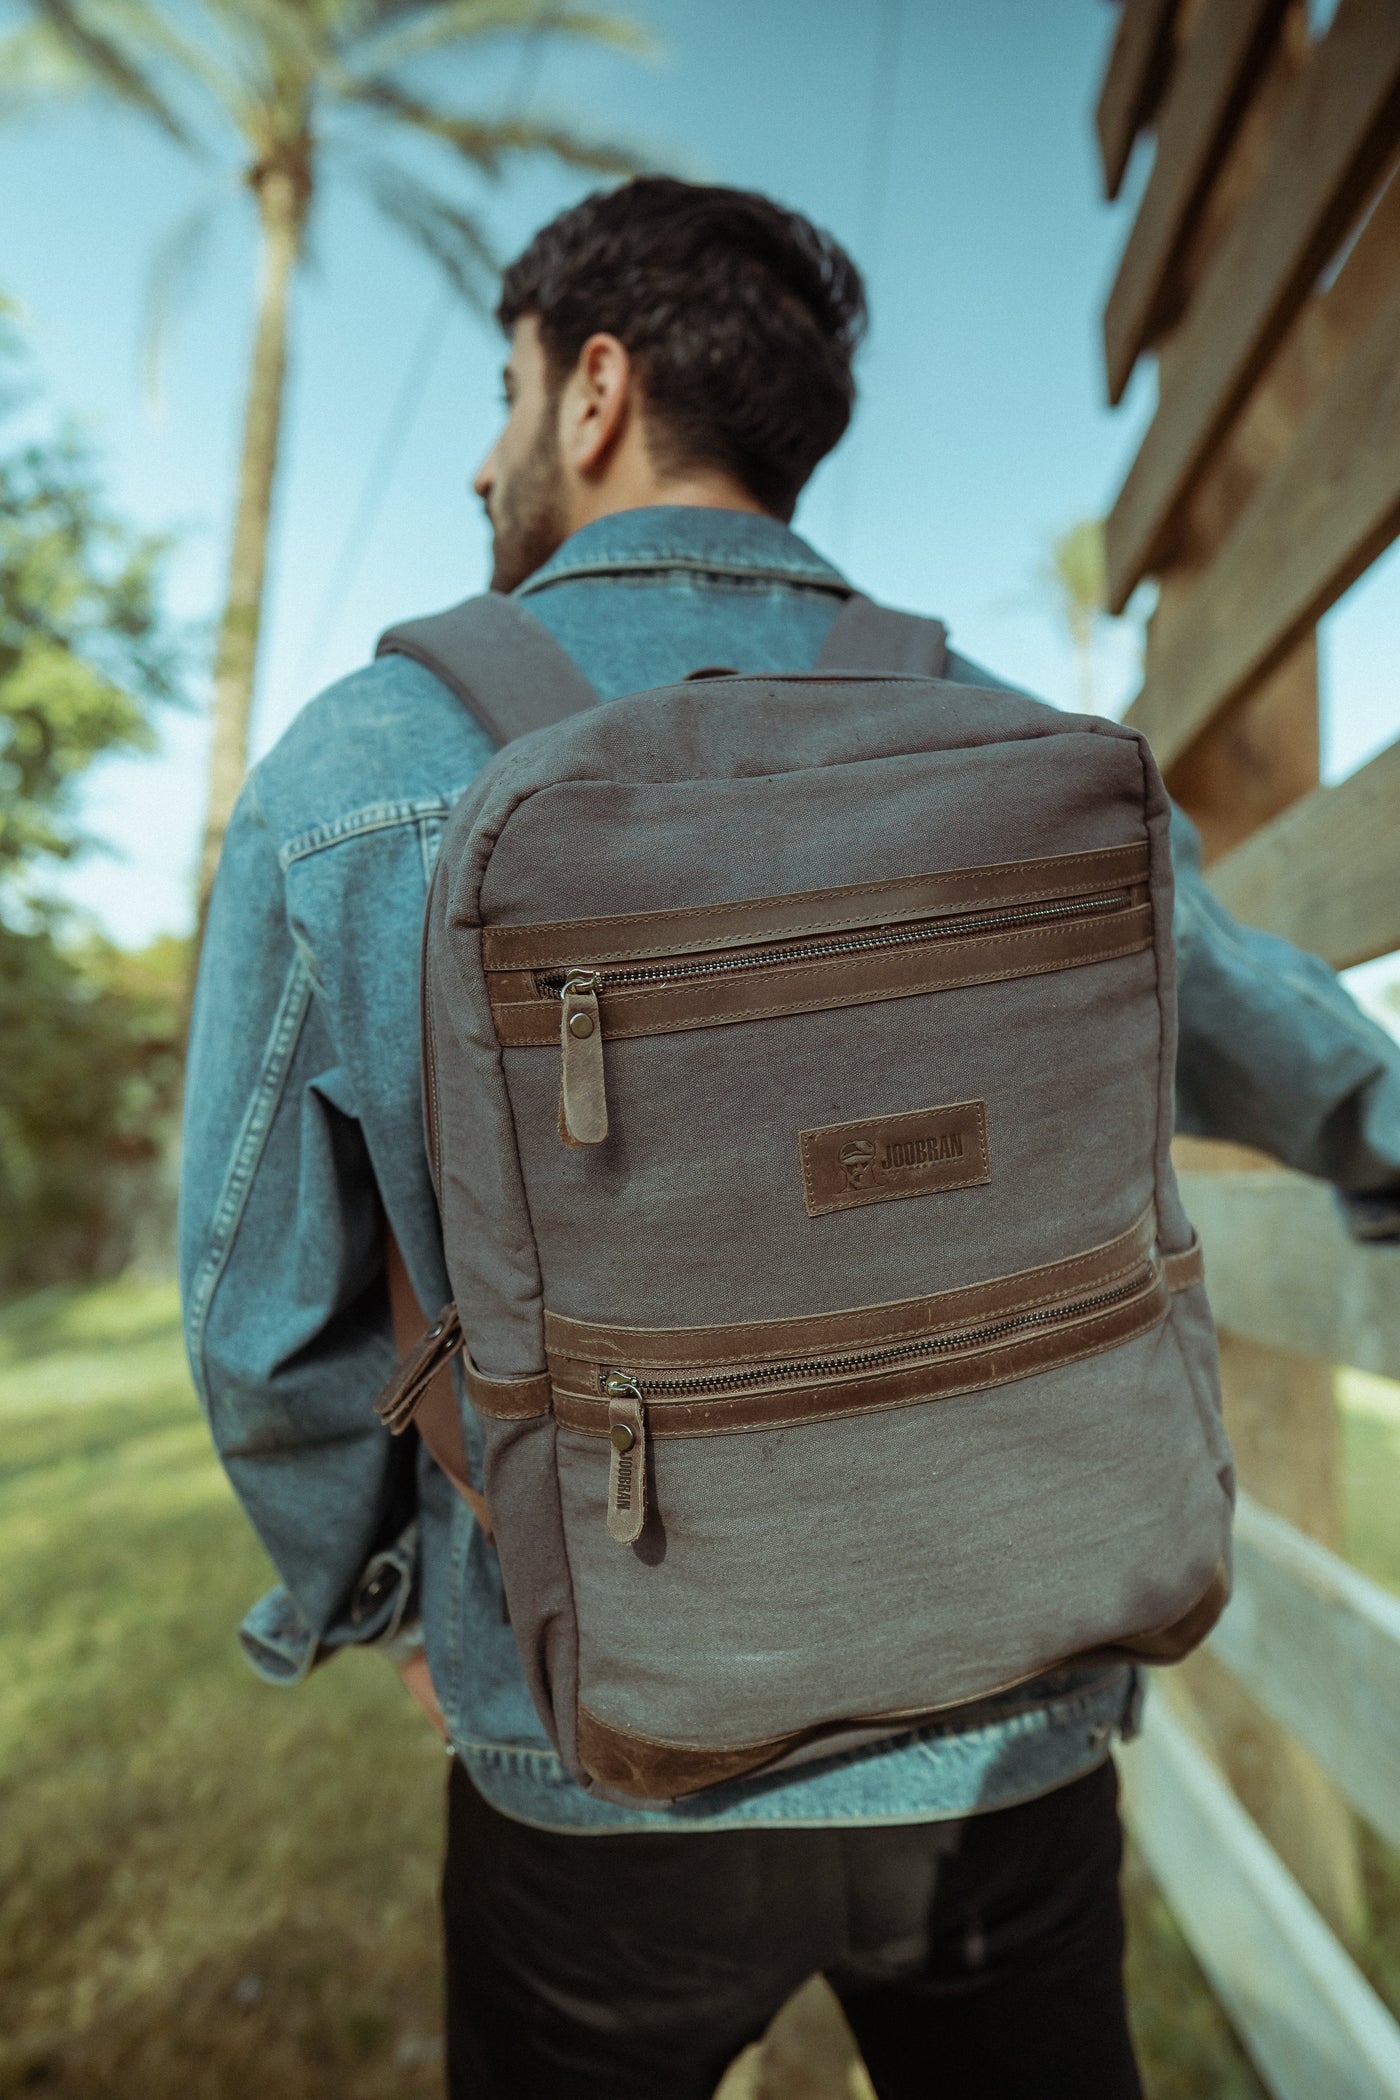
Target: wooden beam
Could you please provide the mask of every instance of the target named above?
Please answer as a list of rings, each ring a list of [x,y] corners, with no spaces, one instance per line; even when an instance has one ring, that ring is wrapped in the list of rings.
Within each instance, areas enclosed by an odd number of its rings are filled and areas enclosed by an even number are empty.
[[[1319,782],[1318,661],[1316,634],[1311,630],[1241,701],[1209,726],[1172,767],[1166,778],[1170,794],[1189,812],[1201,835],[1204,863],[1207,870],[1258,829],[1315,790]],[[1149,679],[1157,650],[1150,644],[1146,656]]]
[[[1135,362],[1162,320],[1172,272],[1204,195],[1222,159],[1283,16],[1288,0],[1214,0],[1200,10],[1185,47],[1180,53],[1158,118],[1155,163],[1122,256],[1104,314],[1104,339],[1110,401],[1119,401]]]
[[[1171,526],[1217,436],[1229,421],[1357,214],[1400,131],[1400,9],[1393,0],[1342,0],[1326,37],[1305,67],[1283,111],[1265,170],[1211,260],[1173,343],[1172,378],[1106,525],[1110,610],[1120,611],[1138,580],[1158,563]]]
[[[1248,1339],[1331,1363],[1341,1363],[1400,1379],[1400,1247],[1361,1244],[1350,1238],[1326,1186],[1291,1173],[1190,1173],[1181,1176],[1182,1197],[1204,1245],[1208,1291],[1218,1325]]]
[[[1174,1689],[1185,1682],[1208,1735],[1208,1745],[1245,1810],[1333,1931],[1352,1946],[1365,1931],[1367,1906],[1354,1815],[1343,1793],[1315,1758],[1207,1648],[1191,1656],[1173,1680]],[[1340,1450],[1333,1369],[1328,1365],[1223,1331],[1218,1335],[1224,1424],[1236,1457],[1239,1487],[1289,1525],[1336,1552],[1341,1546]]]
[[[1371,1826],[1392,1845],[1400,1846],[1400,1600],[1247,1495],[1241,1495],[1235,1519],[1235,1596],[1210,1640],[1210,1648],[1265,1708],[1308,1747]]]
[[[1341,969],[1400,949],[1400,742],[1389,747],[1336,788],[1319,788],[1254,834],[1210,869],[1210,886],[1229,910],[1248,924],[1282,935]]]
[[[1150,120],[1170,69],[1176,0],[1124,0],[1096,112],[1096,123],[1107,198],[1116,198],[1137,134]]]
[[[1167,769],[1223,710],[1269,670],[1395,537],[1400,522],[1400,289],[1398,278],[1306,418],[1290,451],[1266,478],[1161,644],[1149,680],[1127,717],[1149,736],[1160,765]],[[1400,43],[1400,10],[1394,14]]]
[[[1400,2029],[1236,1800],[1223,1779],[1161,1697],[1147,1701],[1142,1737],[1120,1754],[1127,1818],[1147,1864],[1271,2093],[1286,2100],[1400,2100]]]

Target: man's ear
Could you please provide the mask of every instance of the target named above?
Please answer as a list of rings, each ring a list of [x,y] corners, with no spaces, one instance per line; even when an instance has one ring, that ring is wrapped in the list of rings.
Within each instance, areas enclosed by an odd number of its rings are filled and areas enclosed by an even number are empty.
[[[636,384],[632,358],[618,337],[600,332],[590,337],[583,346],[560,400],[560,445],[565,465],[585,479],[593,479],[606,468],[636,408]]]

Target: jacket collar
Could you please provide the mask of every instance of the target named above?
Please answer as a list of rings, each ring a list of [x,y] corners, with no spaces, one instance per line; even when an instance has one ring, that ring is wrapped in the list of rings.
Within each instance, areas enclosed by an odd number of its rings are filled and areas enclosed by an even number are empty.
[[[521,598],[575,578],[667,571],[717,572],[823,588],[846,597],[852,588],[840,573],[783,523],[767,515],[692,506],[653,506],[609,514],[576,531],[515,593]]]

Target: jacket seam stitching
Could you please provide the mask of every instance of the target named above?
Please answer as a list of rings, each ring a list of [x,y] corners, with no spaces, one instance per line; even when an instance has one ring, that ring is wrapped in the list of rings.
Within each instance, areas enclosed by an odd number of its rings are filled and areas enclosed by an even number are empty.
[[[311,1003],[311,977],[304,959],[299,953],[291,963],[264,1054],[260,1076],[241,1126],[210,1231],[210,1242],[192,1293],[192,1351],[211,1416],[213,1411],[205,1354],[207,1328],[215,1295],[234,1245],[246,1203],[283,1092],[297,1042]]]
[[[834,569],[800,568],[770,564],[751,565],[679,555],[660,554],[635,556],[623,561],[594,560],[560,567],[521,586],[514,594],[517,600],[543,592],[552,586],[585,578],[631,578],[661,573],[689,573],[738,582],[757,581],[812,588],[845,599],[855,594],[851,585]]]
[[[278,862],[284,873],[296,861],[380,830],[422,825],[424,819],[445,818],[453,805],[447,798],[432,798],[394,804],[368,805],[298,834],[278,848]]]

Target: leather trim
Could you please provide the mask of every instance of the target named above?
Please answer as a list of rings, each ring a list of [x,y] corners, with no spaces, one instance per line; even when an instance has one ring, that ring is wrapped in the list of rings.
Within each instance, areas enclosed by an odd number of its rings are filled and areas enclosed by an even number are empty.
[[[549,1414],[551,1407],[551,1382],[548,1374],[539,1374],[523,1379],[502,1380],[489,1378],[480,1372],[467,1356],[465,1360],[465,1382],[472,1405],[480,1414],[494,1420],[520,1420]]]
[[[1150,947],[1153,936],[1152,905],[1145,902],[1095,917],[987,935],[952,936],[937,941],[658,986],[598,991],[605,1038],[634,1037],[848,1006],[1041,974],[1138,953]],[[507,1047],[559,1047],[559,1001],[537,996],[525,1002],[492,1000],[498,1042]]]
[[[488,1507],[482,1494],[471,1482],[457,1391],[450,1370],[451,1358],[464,1346],[455,1305],[449,1304],[424,1334],[425,1319],[393,1232],[386,1229],[386,1260],[391,1316],[396,1342],[404,1357],[376,1402],[376,1410],[393,1435],[403,1434],[412,1423],[435,1463],[466,1502],[487,1540],[492,1537]]]
[[[1169,1289],[1174,1294],[1204,1282],[1204,1257],[1199,1239],[1193,1236],[1192,1242],[1186,1249],[1166,1254],[1163,1259]]]
[[[974,1100],[873,1117],[867,1117],[798,1132],[798,1148],[805,1207],[810,1217],[824,1216],[841,1210],[989,1184],[992,1178],[988,1145],[985,1101]]]
[[[577,1755],[588,1775],[617,1791],[645,1800],[663,1800],[683,1797],[762,1768],[796,1747],[803,1737],[799,1734],[727,1748],[708,1748],[692,1744],[670,1743],[606,1723],[580,1703],[577,1709]]]
[[[1231,1589],[1229,1570],[1223,1560],[1217,1563],[1210,1582],[1188,1611],[1166,1625],[1140,1634],[1127,1636],[1092,1653],[1085,1661],[1148,1663],[1158,1665],[1170,1665],[1180,1661],[1203,1641],[1217,1622],[1230,1599]]]
[[[1166,1627],[1045,1662],[1008,1684],[980,1694],[975,1699],[882,1715],[843,1717],[777,1737],[724,1746],[669,1741],[610,1724],[580,1703],[577,1709],[578,1756],[587,1773],[605,1785],[641,1800],[677,1799],[767,1769],[826,1738],[839,1739],[856,1729],[887,1730],[890,1740],[933,1724],[970,1727],[986,1716],[989,1701],[1055,1670],[1130,1662],[1176,1662],[1205,1638],[1229,1599],[1229,1578],[1223,1562],[1218,1564],[1208,1586],[1187,1612]]]
[[[545,1310],[544,1327],[548,1363],[562,1370],[568,1360],[640,1370],[693,1369],[738,1367],[805,1354],[837,1354],[849,1349],[896,1343],[1044,1306],[1113,1286],[1145,1263],[1156,1232],[1155,1212],[1150,1205],[1126,1232],[1075,1255],[971,1285],[896,1301],[797,1317],[725,1325],[655,1328],[600,1325]]]
[[[482,959],[486,970],[563,968],[680,955],[951,913],[1066,898],[1148,881],[1149,849],[1144,839],[1112,848],[859,884],[663,911],[520,925],[492,925],[482,929]]]
[[[464,1340],[454,1304],[446,1305],[436,1321],[411,1342],[409,1338],[423,1318],[395,1242],[389,1241],[390,1299],[396,1342],[406,1352],[374,1402],[376,1412],[391,1434],[403,1435],[416,1418],[432,1385],[446,1373],[452,1358],[462,1349]]]
[[[905,1368],[888,1368],[861,1376],[832,1375],[746,1387],[743,1391],[686,1398],[646,1394],[647,1433],[652,1437],[697,1436],[802,1426],[815,1421],[846,1418],[942,1399],[999,1386],[1115,1348],[1158,1326],[1166,1314],[1168,1297],[1162,1268],[1155,1266],[1141,1291],[1108,1307],[1038,1329],[1016,1339],[942,1353]],[[554,1413],[560,1428],[602,1438],[608,1434],[608,1411],[594,1378],[587,1392],[554,1384]]]

